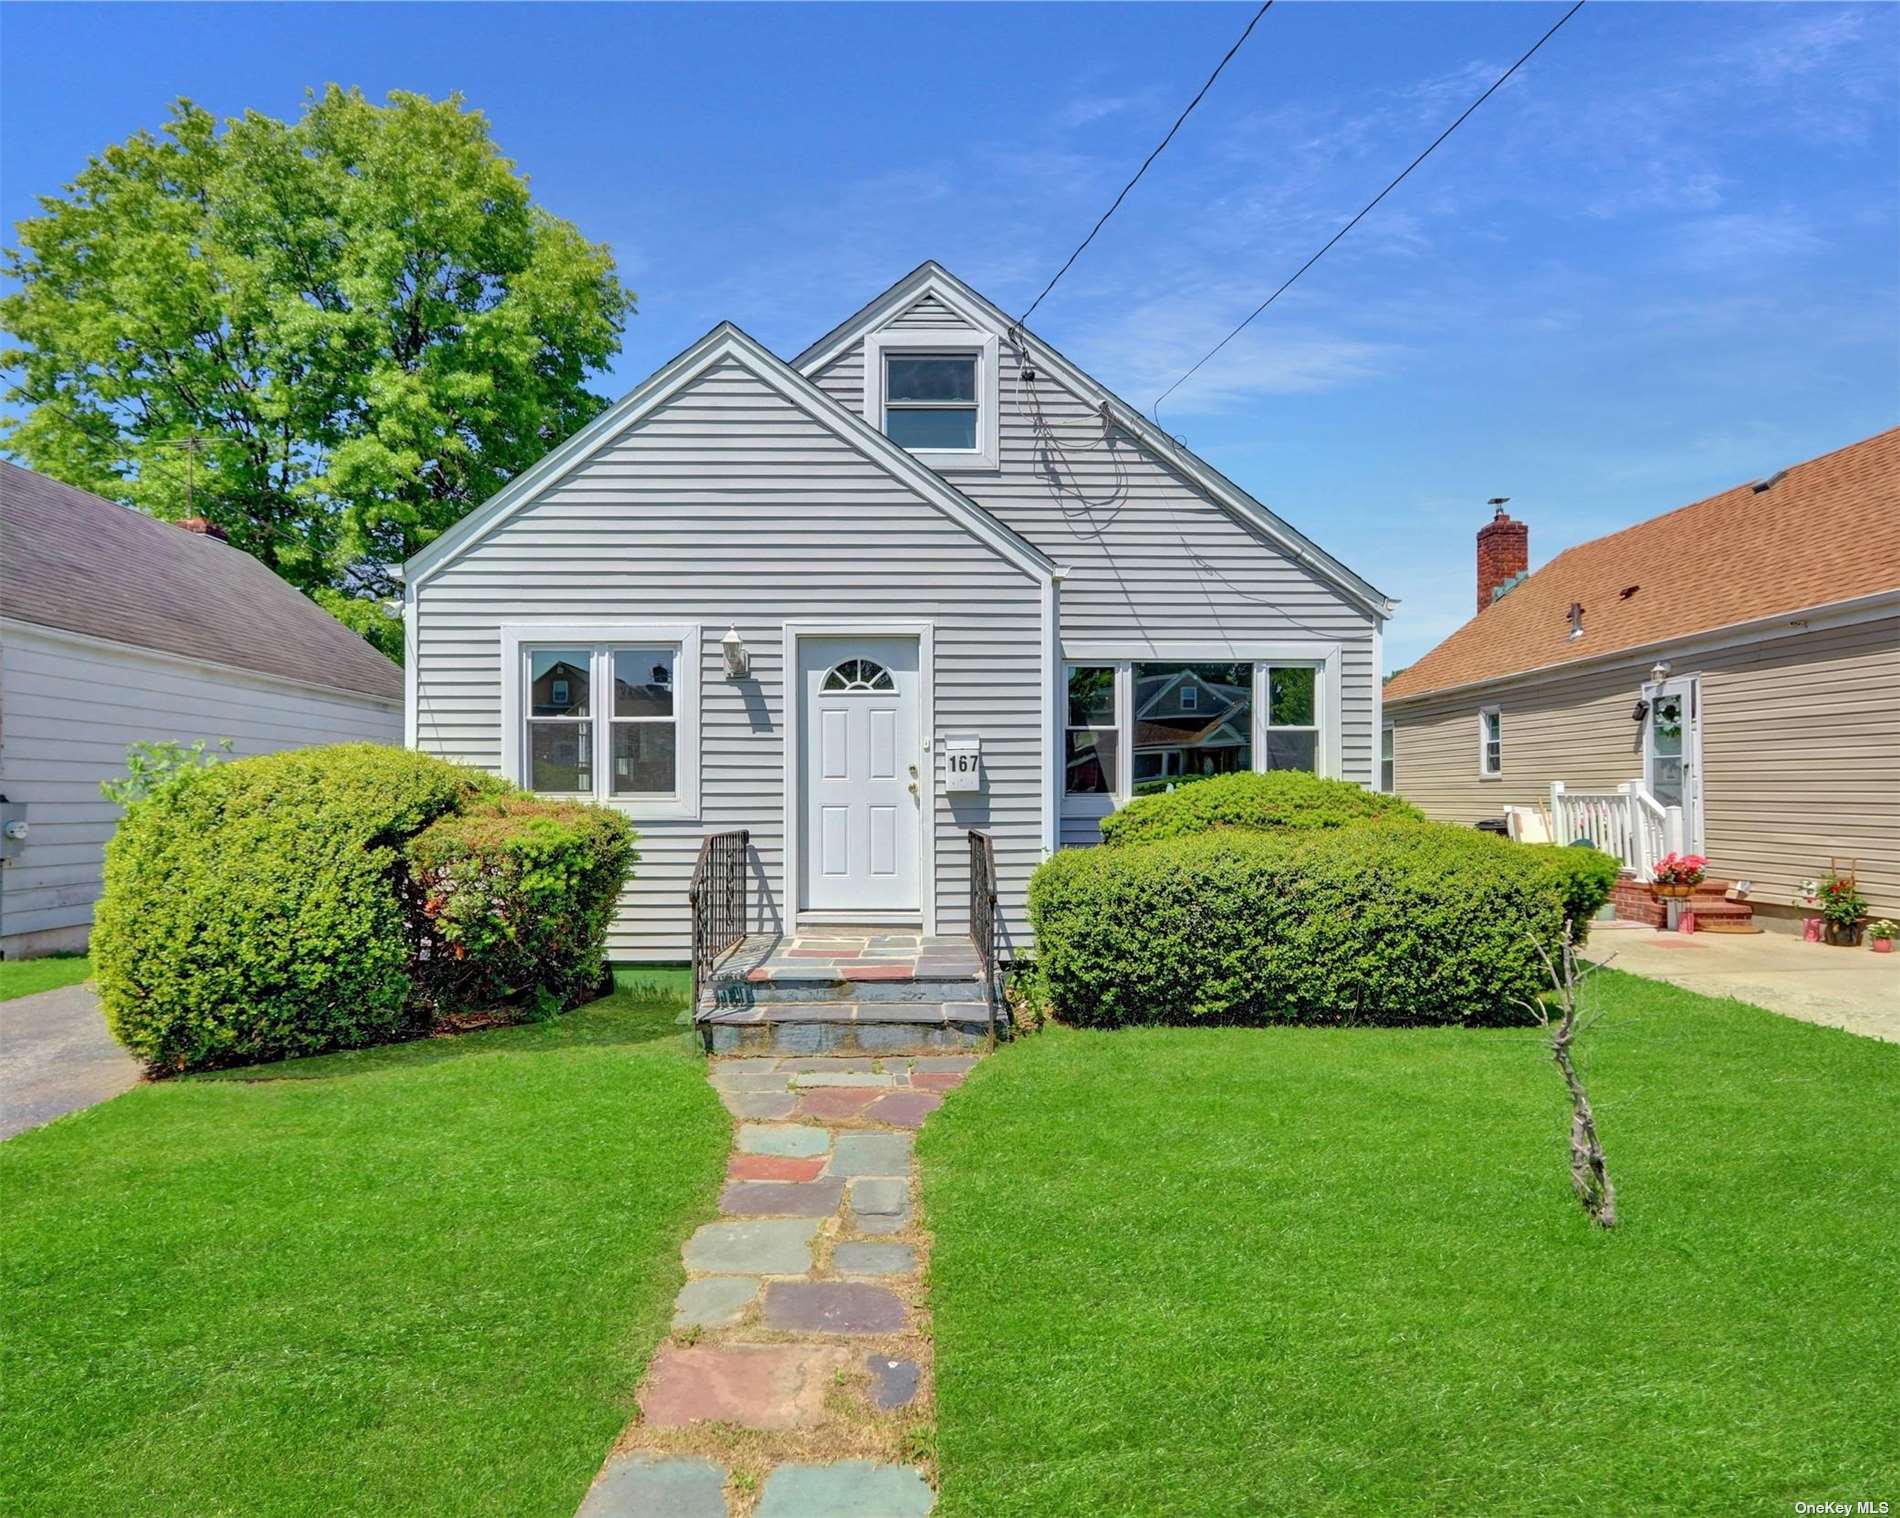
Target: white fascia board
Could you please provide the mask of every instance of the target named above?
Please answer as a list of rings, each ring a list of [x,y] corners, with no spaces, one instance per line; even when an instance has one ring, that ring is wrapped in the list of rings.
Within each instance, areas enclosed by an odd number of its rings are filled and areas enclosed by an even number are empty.
[[[1056,570],[1051,560],[952,485],[839,404],[732,323],[721,323],[456,525],[404,564],[405,585],[417,587],[644,415],[665,402],[716,363],[731,360],[933,504],[1039,584]]]
[[[1084,397],[1108,407],[1115,424],[1137,440],[1155,458],[1341,592],[1374,619],[1390,618],[1399,603],[1371,585],[1059,353],[936,263],[928,261],[791,361],[802,374],[815,374],[870,332],[928,293],[975,326],[1007,339],[1013,334],[1032,352],[1036,362]]]

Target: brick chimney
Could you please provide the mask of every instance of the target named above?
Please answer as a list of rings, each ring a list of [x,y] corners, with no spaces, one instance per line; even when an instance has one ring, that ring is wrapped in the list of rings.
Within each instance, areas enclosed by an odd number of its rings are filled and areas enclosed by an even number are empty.
[[[220,541],[228,541],[226,530],[202,516],[193,516],[181,520],[176,524],[185,531],[214,538]]]
[[[1476,579],[1477,608],[1480,613],[1493,603],[1493,591],[1528,570],[1528,525],[1507,515],[1501,502],[1495,502],[1495,517],[1477,532]]]

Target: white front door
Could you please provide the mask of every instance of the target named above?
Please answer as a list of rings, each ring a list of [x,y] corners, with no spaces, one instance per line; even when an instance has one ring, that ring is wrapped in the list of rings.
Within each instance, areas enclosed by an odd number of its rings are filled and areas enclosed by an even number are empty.
[[[921,766],[919,642],[914,636],[823,636],[798,639],[802,786],[800,854],[803,886],[800,908],[816,913],[909,914],[920,912]]]
[[[1693,677],[1666,680],[1646,686],[1644,695],[1650,706],[1645,726],[1645,787],[1662,806],[1682,808],[1686,852],[1702,853],[1699,682]]]

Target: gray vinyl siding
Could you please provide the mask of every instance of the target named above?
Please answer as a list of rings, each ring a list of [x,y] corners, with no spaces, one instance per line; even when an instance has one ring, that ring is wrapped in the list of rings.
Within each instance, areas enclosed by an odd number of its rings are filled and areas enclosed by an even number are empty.
[[[1032,403],[1015,353],[1006,341],[1000,351],[1000,469],[951,475],[958,487],[1071,573],[1060,589],[1060,630],[1064,642],[1193,640],[1330,642],[1341,646],[1339,775],[1362,784],[1376,784],[1374,621],[1369,614],[1121,432],[1107,439],[1095,406],[1039,370]],[[811,377],[854,414],[863,411],[863,344],[859,341]],[[887,327],[970,328],[942,304],[928,296],[888,323]],[[1065,816],[1062,842],[1092,842],[1099,835],[1093,821]]]
[[[926,295],[908,307],[886,324],[888,329],[942,329],[948,327],[968,329],[968,324],[945,304],[934,296]]]
[[[1900,618],[1891,618],[1741,644],[1701,654],[1665,654],[1675,676],[1700,676],[1705,847],[1717,878],[1752,880],[1757,904],[1792,908],[1796,883],[1823,874],[1833,859],[1852,859],[1875,915],[1900,915]],[[1395,789],[1436,819],[1465,823],[1499,815],[1505,804],[1547,807],[1553,780],[1576,790],[1608,789],[1643,775],[1642,731],[1630,714],[1656,654],[1613,666],[1414,697],[1386,706],[1395,735]],[[1502,712],[1503,772],[1496,780],[1477,776],[1477,711],[1492,703]]]
[[[349,692],[297,687],[264,676],[12,624],[0,636],[0,793],[28,808],[29,839],[16,858],[0,869],[0,946],[10,956],[83,943],[102,887],[103,851],[120,814],[100,793],[99,782],[125,775],[127,748],[138,741],[217,742],[229,737],[238,757],[351,740],[400,744],[403,718],[398,703]]]
[[[967,828],[985,828],[995,839],[1006,923],[1021,937],[1026,879],[1041,855],[1041,585],[835,432],[780,397],[739,364],[721,362],[612,440],[422,582],[415,595],[417,743],[420,748],[496,772],[502,767],[500,625],[522,620],[680,622],[700,625],[700,817],[639,821],[641,860],[623,893],[609,952],[621,960],[683,959],[691,949],[687,889],[701,839],[711,832],[747,827],[753,836],[753,924],[764,931],[789,927],[784,890],[784,622],[883,619],[934,624],[934,734],[980,733],[987,787],[979,797],[945,797],[939,783],[933,833],[938,931],[967,929]],[[725,680],[718,640],[735,623],[753,656],[750,682]],[[931,753],[941,780],[941,741]]]

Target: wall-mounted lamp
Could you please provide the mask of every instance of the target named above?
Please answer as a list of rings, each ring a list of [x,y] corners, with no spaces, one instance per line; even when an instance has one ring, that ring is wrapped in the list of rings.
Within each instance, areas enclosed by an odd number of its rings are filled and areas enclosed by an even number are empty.
[[[1672,666],[1668,661],[1658,661],[1652,668],[1651,672],[1653,681],[1660,684],[1670,674]]]
[[[750,671],[750,653],[734,625],[721,639],[725,675],[728,680],[738,680],[746,678]]]

